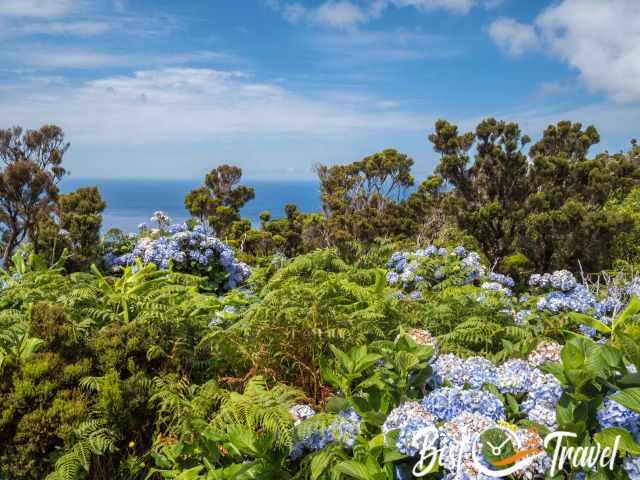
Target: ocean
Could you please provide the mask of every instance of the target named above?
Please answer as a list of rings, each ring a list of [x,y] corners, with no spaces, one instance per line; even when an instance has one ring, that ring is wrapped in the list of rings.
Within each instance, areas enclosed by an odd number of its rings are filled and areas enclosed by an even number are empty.
[[[103,233],[112,228],[118,228],[127,232],[135,232],[141,222],[148,222],[154,211],[161,210],[168,214],[174,222],[181,222],[190,217],[184,206],[184,197],[188,192],[202,184],[202,180],[129,180],[83,179],[66,178],[61,183],[61,191],[64,193],[72,191],[79,187],[97,186],[107,205],[103,215]],[[241,184],[253,187],[256,193],[255,199],[247,203],[241,212],[243,218],[247,218],[255,225],[259,225],[259,214],[266,210],[270,212],[273,218],[284,216],[284,206],[289,203],[295,203],[301,211],[306,213],[321,211],[318,180],[243,180]]]

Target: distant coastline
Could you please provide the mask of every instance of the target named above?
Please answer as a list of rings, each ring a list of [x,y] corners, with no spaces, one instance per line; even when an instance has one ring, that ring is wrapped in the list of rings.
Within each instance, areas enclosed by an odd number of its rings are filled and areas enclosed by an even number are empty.
[[[132,179],[128,180],[106,179],[85,179],[68,177],[61,182],[61,191],[68,192],[83,186],[97,186],[107,204],[103,217],[103,231],[113,228],[118,228],[124,231],[136,231],[139,222],[147,222],[154,210],[162,210],[169,214],[174,221],[185,221],[189,216],[183,205],[185,195],[191,190],[201,185],[203,181],[198,179],[162,180],[154,180]],[[256,226],[259,222],[260,212],[267,210],[275,217],[284,216],[284,206],[289,203],[295,203],[302,212],[320,211],[319,185],[317,180],[266,180],[248,179],[241,182],[252,187],[256,190],[256,198],[248,203],[242,210],[242,216],[249,219]]]

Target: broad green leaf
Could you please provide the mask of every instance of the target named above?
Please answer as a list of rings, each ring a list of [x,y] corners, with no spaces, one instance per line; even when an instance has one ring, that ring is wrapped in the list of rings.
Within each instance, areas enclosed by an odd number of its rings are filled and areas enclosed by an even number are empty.
[[[620,428],[607,428],[599,432],[594,435],[594,439],[603,446],[613,448],[617,438],[620,437],[619,446],[621,453],[627,453],[631,455],[640,455],[640,445],[636,443],[631,434],[627,430]]]
[[[347,460],[349,461],[344,461],[336,465],[335,471],[356,479],[361,480],[371,480],[371,476],[368,470],[365,465],[361,463],[354,460]]]
[[[569,313],[569,317],[577,323],[585,325],[595,329],[600,332],[607,335],[611,334],[611,328],[605,324],[590,316],[583,314],[575,312]]]
[[[637,413],[640,413],[640,388],[636,387],[637,388],[630,388],[622,390],[610,396],[610,398],[616,402]]]

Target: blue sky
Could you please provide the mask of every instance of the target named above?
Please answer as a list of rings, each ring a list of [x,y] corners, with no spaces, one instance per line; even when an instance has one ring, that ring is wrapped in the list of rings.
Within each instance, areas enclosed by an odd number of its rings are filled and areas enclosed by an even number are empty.
[[[239,164],[251,178],[312,178],[314,163],[347,163],[384,148],[394,147],[414,157],[416,178],[429,174],[438,160],[426,138],[437,118],[445,118],[468,130],[487,115],[518,122],[535,140],[547,124],[564,119],[596,124],[603,139],[597,150],[626,148],[630,139],[640,134],[640,2],[633,0],[560,0],[554,1],[490,0],[181,0],[0,0],[0,126],[20,125],[33,128],[47,122],[62,125],[72,145],[65,162],[75,178],[198,178],[220,163]]]

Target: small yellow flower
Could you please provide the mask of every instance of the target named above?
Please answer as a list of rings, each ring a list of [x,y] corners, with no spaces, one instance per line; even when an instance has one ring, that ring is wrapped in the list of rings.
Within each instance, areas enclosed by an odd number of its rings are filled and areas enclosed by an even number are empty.
[[[130,441],[128,445],[129,448],[131,449],[135,447],[135,443],[134,441]]]

